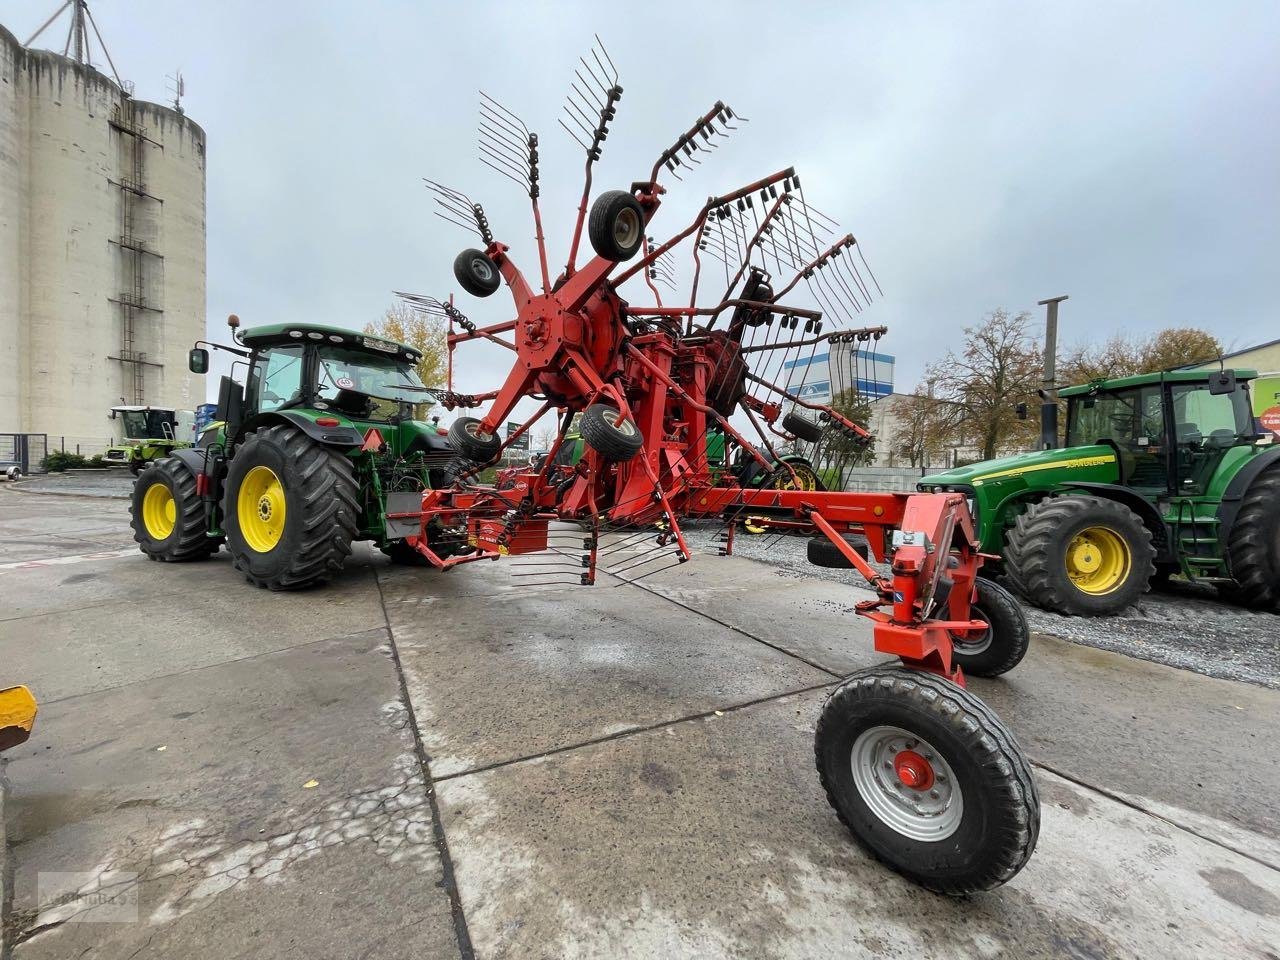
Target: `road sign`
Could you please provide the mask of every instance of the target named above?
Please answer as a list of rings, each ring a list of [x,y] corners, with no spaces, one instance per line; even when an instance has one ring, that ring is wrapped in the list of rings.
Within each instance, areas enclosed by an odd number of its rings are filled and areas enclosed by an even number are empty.
[[[507,450],[515,450],[528,451],[530,448],[530,437],[527,431],[511,443]],[[506,425],[507,438],[510,438],[523,425],[518,422],[509,421]]]

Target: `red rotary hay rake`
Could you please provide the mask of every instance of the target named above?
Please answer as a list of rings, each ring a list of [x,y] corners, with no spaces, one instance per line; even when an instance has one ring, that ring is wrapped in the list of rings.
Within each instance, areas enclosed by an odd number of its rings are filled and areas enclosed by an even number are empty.
[[[1027,649],[1028,628],[1017,604],[998,586],[977,576],[981,561],[965,499],[955,494],[856,493],[823,488],[867,442],[867,434],[835,407],[807,402],[793,372],[825,349],[835,382],[842,370],[856,392],[883,328],[844,329],[879,289],[852,235],[829,238],[835,224],[808,204],[792,167],[706,201],[688,225],[661,243],[649,235],[666,193],[658,178],[700,163],[743,119],[719,101],[659,156],[645,179],[590,200],[592,174],[623,91],[607,53],[598,45],[576,71],[562,124],[586,152],[586,177],[565,267],[551,275],[539,208],[538,138],[513,113],[482,93],[480,159],[519,185],[531,200],[539,271],[532,284],[494,233],[480,203],[430,180],[442,216],[474,232],[484,245],[459,254],[454,275],[467,293],[487,298],[505,281],[514,301],[514,318],[482,327],[448,302],[405,294],[419,308],[448,318],[450,349],[476,339],[499,343],[514,354],[511,370],[497,390],[474,396],[442,391],[447,408],[489,406],[483,418],[458,417],[449,439],[466,461],[450,488],[401,495],[389,516],[427,561],[440,568],[508,555],[533,555],[532,583],[571,570],[573,580],[593,584],[599,568],[633,581],[642,564],[654,571],[690,558],[682,524],[696,517],[723,521],[721,553],[730,553],[740,517],[778,535],[808,535],[811,561],[858,570],[876,594],[855,609],[873,623],[874,648],[901,661],[852,674],[829,696],[818,724],[814,751],[821,780],[838,815],[867,850],[894,869],[933,890],[960,895],[1005,883],[1028,861],[1038,835],[1039,804],[1030,769],[1013,736],[965,685],[963,670],[991,677],[1014,667]],[[555,410],[559,434],[548,457],[496,488],[473,480],[535,422]],[[692,252],[691,290],[677,305],[664,304],[659,288],[678,289],[674,252],[683,246]],[[542,405],[504,444],[499,430],[526,396]],[[723,265],[725,293],[701,306],[698,293],[714,283],[703,259]],[[655,302],[637,307],[620,294],[624,282],[642,277]],[[586,450],[576,461],[558,456],[575,424]],[[713,434],[736,454],[733,468],[708,456]],[[577,263],[584,230],[595,257]],[[813,307],[783,302],[806,293]],[[808,461],[787,454],[808,443]]]

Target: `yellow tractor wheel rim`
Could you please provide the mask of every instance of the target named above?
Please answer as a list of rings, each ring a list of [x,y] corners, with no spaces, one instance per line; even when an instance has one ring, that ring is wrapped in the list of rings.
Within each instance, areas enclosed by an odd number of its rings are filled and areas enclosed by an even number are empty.
[[[769,529],[763,518],[754,516],[748,516],[744,521],[743,525],[745,532],[755,535],[759,535],[764,533]]]
[[[237,497],[237,521],[243,539],[250,548],[259,553],[268,553],[277,546],[284,532],[286,513],[285,487],[271,468],[260,465],[250,469],[241,483]]]
[[[1065,566],[1070,579],[1079,590],[1090,595],[1105,595],[1117,589],[1128,579],[1132,566],[1132,555],[1127,542],[1115,531],[1105,527],[1088,527],[1074,536],[1066,547]]]
[[[781,468],[779,476],[772,485],[774,489],[786,490],[791,489],[803,491],[815,491],[818,485],[816,475],[810,467],[802,464],[792,464],[793,477],[785,468]]]
[[[166,540],[172,533],[176,524],[176,503],[171,490],[163,483],[157,482],[148,488],[144,495],[142,507],[142,520],[147,532],[154,540],[161,541]]]

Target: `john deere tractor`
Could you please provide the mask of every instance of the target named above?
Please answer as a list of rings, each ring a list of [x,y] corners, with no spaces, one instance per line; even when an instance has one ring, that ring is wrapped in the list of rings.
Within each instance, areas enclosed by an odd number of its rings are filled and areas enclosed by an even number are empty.
[[[1028,599],[1046,609],[1069,615],[1106,615],[1132,604],[1156,580],[1178,573],[1191,580],[1211,582],[1228,599],[1259,609],[1280,609],[1280,446],[1266,441],[1253,415],[1248,392],[1255,370],[1163,372],[1096,382],[1059,391],[1066,402],[1066,447],[983,462],[921,479],[920,489],[966,491],[976,517],[983,551],[1003,556],[1003,571]]]
[[[143,552],[156,561],[190,561],[209,557],[225,542],[236,567],[254,584],[277,591],[322,583],[339,571],[355,540],[373,540],[394,562],[417,563],[423,558],[402,540],[414,528],[387,518],[387,513],[416,507],[422,489],[448,483],[457,454],[435,426],[413,418],[415,406],[433,401],[436,391],[423,384],[414,368],[421,354],[411,346],[331,326],[305,323],[255,327],[236,336],[237,347],[205,345],[236,354],[248,369],[243,388],[232,376],[221,380],[216,418],[222,425],[204,432],[196,448],[181,449],[147,466],[135,484],[131,505],[133,533]],[[210,352],[198,344],[189,357],[192,372],[207,373]],[[455,542],[465,550],[465,538],[451,538],[435,550],[447,554]],[[403,506],[388,510],[398,497]]]

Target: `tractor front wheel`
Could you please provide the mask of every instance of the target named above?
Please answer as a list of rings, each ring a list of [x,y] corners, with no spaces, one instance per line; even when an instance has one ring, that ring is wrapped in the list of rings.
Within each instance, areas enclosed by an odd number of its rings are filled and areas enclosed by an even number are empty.
[[[980,577],[975,580],[976,598],[970,605],[971,619],[984,621],[988,626],[982,633],[952,634],[953,660],[967,674],[985,677],[998,676],[1014,668],[1024,657],[1029,647],[1030,633],[1025,614],[1017,600],[1008,590],[993,581]]]
[[[219,549],[221,539],[208,536],[204,507],[196,491],[196,478],[190,469],[178,458],[166,457],[146,465],[133,487],[130,506],[132,529],[143,553],[153,560],[169,562],[181,562],[205,559]]]
[[[357,531],[357,488],[352,461],[337,451],[322,446],[291,426],[278,424],[250,433],[232,458],[226,481],[223,510],[228,547],[235,565],[251,583],[273,590],[297,589],[323,583],[341,570]]]
[[[854,673],[826,700],[815,734],[815,757],[820,779],[833,808],[861,846],[875,858],[926,889],[959,897],[995,887],[1017,875],[1034,851],[1040,824],[1040,803],[1029,764],[1011,733],[979,698],[934,674],[883,665]]]
[[[1101,616],[1113,614],[1133,604],[1148,590],[1155,568],[1151,533],[1136,513],[1117,501],[1086,495],[1066,495],[1031,504],[1009,533],[1004,556],[1011,575],[1030,601],[1045,609],[1067,615]]]

